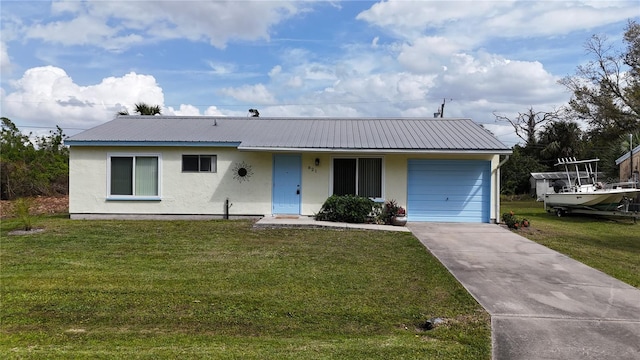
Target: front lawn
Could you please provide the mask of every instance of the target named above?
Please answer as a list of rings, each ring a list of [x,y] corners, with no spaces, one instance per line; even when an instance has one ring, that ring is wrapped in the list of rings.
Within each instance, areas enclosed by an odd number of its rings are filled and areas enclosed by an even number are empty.
[[[28,235],[8,235],[8,231],[20,225],[14,220],[3,220],[1,225],[0,262],[1,269],[0,354],[2,358],[183,358],[254,359],[489,359],[491,351],[489,317],[436,259],[409,233],[299,229],[254,230],[250,221],[73,221],[59,217],[38,219],[33,225],[45,228],[44,232]],[[444,318],[444,323],[431,330],[422,329],[427,319]]]
[[[521,235],[566,255],[585,264],[600,270],[635,287],[640,287],[640,224],[636,224],[629,218],[602,217],[582,215],[572,215],[560,217],[544,212],[543,203],[529,199],[512,201],[503,199],[501,206],[502,212],[513,211],[516,216],[530,219],[532,226],[518,231]]]

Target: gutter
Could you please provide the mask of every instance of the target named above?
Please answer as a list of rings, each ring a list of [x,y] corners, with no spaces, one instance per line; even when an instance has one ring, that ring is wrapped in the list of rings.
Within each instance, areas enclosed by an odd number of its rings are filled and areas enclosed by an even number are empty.
[[[274,147],[252,146],[244,146],[240,145],[237,150],[244,151],[269,152],[286,152],[309,153],[363,153],[386,154],[439,154],[470,155],[508,155],[512,154],[512,150],[498,149],[406,149],[384,148],[316,148],[294,147]]]
[[[505,158],[499,163],[495,170],[496,176],[495,187],[494,191],[495,195],[495,207],[496,221],[495,219],[496,224],[500,224],[500,190],[500,168],[509,160],[511,155],[507,154]]]
[[[504,158],[498,165],[496,169],[497,170],[505,164],[510,158],[510,155],[512,154],[506,154],[505,160]]]

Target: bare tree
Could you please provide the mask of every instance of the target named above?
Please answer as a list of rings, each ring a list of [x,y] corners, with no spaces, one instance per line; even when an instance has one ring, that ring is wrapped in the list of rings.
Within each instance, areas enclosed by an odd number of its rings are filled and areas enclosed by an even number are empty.
[[[577,67],[575,75],[562,78],[559,82],[574,93],[569,105],[570,109],[577,118],[584,119],[592,126],[592,130],[604,135],[609,139],[614,139],[625,133],[636,130],[640,125],[640,24],[631,20],[625,30],[623,41],[627,46],[625,51],[620,52],[609,42],[605,36],[594,35],[585,43],[585,51],[593,58],[587,63]]]
[[[522,139],[525,143],[525,147],[529,145],[534,145],[537,141],[536,134],[539,129],[549,122],[560,119],[559,110],[554,110],[550,112],[534,111],[532,107],[530,107],[527,112],[519,112],[517,116],[513,119],[506,116],[495,113],[493,113],[497,121],[504,121],[509,123],[514,128],[516,135]]]

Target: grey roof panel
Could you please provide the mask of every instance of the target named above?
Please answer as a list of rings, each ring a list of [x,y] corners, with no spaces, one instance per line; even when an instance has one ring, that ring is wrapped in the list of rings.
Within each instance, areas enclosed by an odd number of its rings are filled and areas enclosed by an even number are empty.
[[[625,154],[620,157],[615,161],[616,165],[619,165],[624,161],[629,158],[630,158],[631,154],[628,150]],[[633,149],[632,150],[632,151],[634,155],[640,152],[640,144]]]
[[[510,152],[509,148],[496,139],[491,133],[469,119],[365,118],[261,118],[154,116],[120,116],[111,121],[68,138],[67,143],[72,145],[106,142],[195,143],[199,142],[220,143],[241,143],[240,148],[246,149],[257,148],[387,150],[494,150],[502,152]]]
[[[531,177],[536,180],[544,180],[544,179],[548,180],[567,179],[567,172],[543,172],[541,173],[530,173]],[[579,171],[580,178],[588,178],[589,174],[584,171]],[[574,179],[576,174],[572,171],[569,171],[569,178]],[[599,177],[603,176],[603,172],[598,172],[596,175]]]

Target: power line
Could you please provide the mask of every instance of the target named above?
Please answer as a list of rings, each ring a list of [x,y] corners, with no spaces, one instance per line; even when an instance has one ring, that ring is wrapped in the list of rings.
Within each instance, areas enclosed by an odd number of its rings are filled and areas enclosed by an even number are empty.
[[[440,99],[440,97],[424,97],[422,98],[387,100],[380,99],[376,100],[349,101],[335,102],[300,102],[302,103],[292,102],[258,104],[261,106],[312,106],[335,105],[371,104],[382,103],[396,103],[432,100]],[[188,104],[196,107],[209,107],[213,106],[218,107],[240,107],[255,106],[255,103],[231,104],[226,104]],[[36,104],[53,103],[57,103],[62,100],[40,100],[36,101],[22,100],[10,100],[2,99],[1,102],[13,103]],[[82,105],[97,106],[109,106],[124,105],[121,103],[85,103]],[[188,105],[187,104],[164,104],[165,107],[172,106]],[[453,98],[446,97],[452,102]]]
[[[44,126],[30,126],[15,124],[17,128],[26,128],[45,129],[54,129],[57,127],[53,127],[49,126],[50,127]],[[60,127],[61,129],[76,130],[88,130],[85,128],[80,128],[64,127]]]

